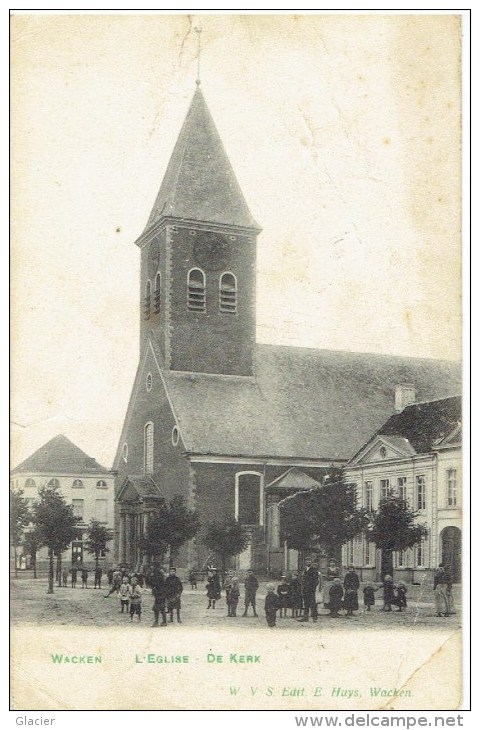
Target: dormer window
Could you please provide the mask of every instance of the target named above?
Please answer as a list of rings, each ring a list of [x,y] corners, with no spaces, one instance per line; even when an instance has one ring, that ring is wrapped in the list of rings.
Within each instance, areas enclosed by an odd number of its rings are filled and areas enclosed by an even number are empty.
[[[155,278],[154,301],[154,313],[159,314],[161,307],[161,275],[158,271]]]
[[[147,280],[145,288],[144,307],[144,319],[149,321],[151,314],[151,284],[150,280]]]
[[[205,274],[201,269],[195,268],[189,271],[188,275],[187,298],[187,308],[192,311],[205,312],[206,308],[205,279]]]
[[[237,281],[235,276],[230,272],[225,272],[220,279],[220,300],[219,307],[221,313],[237,314]]]

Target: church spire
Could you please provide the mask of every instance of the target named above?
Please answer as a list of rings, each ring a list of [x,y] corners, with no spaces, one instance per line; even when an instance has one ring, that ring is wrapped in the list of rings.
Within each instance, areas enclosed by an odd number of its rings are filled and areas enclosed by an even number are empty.
[[[158,194],[143,234],[141,240],[153,226],[165,218],[194,222],[210,223],[248,229],[257,232],[261,229],[251,215],[198,83],[200,80],[197,76],[197,87],[171,157]]]

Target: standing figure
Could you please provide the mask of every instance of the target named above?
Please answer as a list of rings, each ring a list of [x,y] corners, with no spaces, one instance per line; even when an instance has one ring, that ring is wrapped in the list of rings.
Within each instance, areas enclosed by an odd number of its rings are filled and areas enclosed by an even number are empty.
[[[359,609],[358,601],[358,590],[360,586],[360,581],[353,565],[350,565],[344,578],[344,606],[347,611],[347,616],[353,616],[353,612]]]
[[[329,560],[328,566],[326,572],[326,580],[330,582],[336,578],[340,578],[340,568],[336,564],[334,557]]]
[[[231,580],[230,585],[229,591],[226,599],[227,603],[228,615],[230,617],[236,617],[236,613],[240,595],[239,583],[238,578],[234,576]]]
[[[253,611],[254,618],[258,616],[256,610],[256,595],[259,585],[258,580],[251,569],[249,569],[246,576],[245,581],[245,607],[244,612],[242,615],[243,617],[247,616],[248,608],[251,604]]]
[[[329,616],[334,617],[339,617],[339,611],[343,605],[343,599],[344,591],[339,577],[335,577],[330,583],[328,590],[328,598]]]
[[[107,578],[109,587],[111,587],[113,582],[113,577],[114,571],[113,567],[110,567],[107,571]]]
[[[103,573],[102,569],[100,566],[96,566],[94,573],[94,589],[98,588],[101,589],[101,581]]]
[[[183,585],[180,579],[176,574],[176,568],[172,567],[169,570],[169,574],[165,582],[165,586],[167,609],[169,614],[170,622],[173,622],[173,611],[176,610],[177,622],[182,623],[180,616],[181,604],[181,595],[183,591]]]
[[[67,568],[65,566],[62,571],[62,577],[63,587],[67,587],[68,577],[69,572]]]
[[[291,600],[292,614],[292,618],[296,618],[300,615],[302,607],[302,586],[297,574],[293,573],[292,578],[290,585]]]
[[[277,594],[275,594],[275,590],[273,585],[270,583],[267,587],[267,594],[265,598],[265,612],[267,625],[272,628],[276,626],[276,613],[280,605],[280,600]]]
[[[407,592],[407,588],[404,582],[400,581],[394,588],[394,595],[393,604],[397,606],[400,613],[403,608],[407,608],[407,601],[406,596]]]
[[[88,575],[88,571],[86,568],[82,568],[81,573],[82,584],[82,588],[88,589],[87,588]]]
[[[71,575],[71,587],[74,588],[76,587],[78,568],[74,565],[73,564],[69,571]]]
[[[133,623],[133,616],[136,615],[138,616],[138,621],[141,622],[141,611],[142,589],[138,582],[139,581],[135,581],[131,587],[130,600],[130,618]]]
[[[128,612],[131,593],[131,587],[128,582],[128,578],[124,577],[119,587],[118,594],[120,599],[121,605],[120,613]]]
[[[154,613],[154,621],[152,625],[154,627],[158,627],[159,614],[162,614],[162,621],[161,626],[167,626],[166,613],[166,596],[165,579],[163,571],[156,571],[153,575],[151,581],[152,593],[154,597],[154,603],[152,609]]]
[[[207,609],[215,609],[215,605],[216,601],[220,599],[221,595],[221,589],[219,577],[216,568],[211,568],[207,575],[207,592],[208,604]]]
[[[123,580],[121,572],[118,569],[113,572],[112,579],[112,584],[108,593],[103,597],[108,598],[112,593],[118,593]]]
[[[384,602],[383,611],[389,612],[392,610],[391,605],[394,600],[394,585],[392,577],[389,575],[385,575],[383,583],[383,600]]]
[[[282,574],[280,583],[277,587],[277,594],[279,598],[279,613],[280,617],[287,617],[287,608],[291,606],[291,587],[287,580],[286,576]]]
[[[316,600],[316,592],[317,586],[322,585],[317,563],[307,562],[303,578],[303,593],[304,615],[299,621],[305,622],[309,622],[309,613],[311,613],[312,619],[316,623],[318,616]]]
[[[196,575],[193,569],[192,569],[189,574],[189,580],[192,591],[197,589],[197,584]]]
[[[375,605],[375,592],[379,588],[375,588],[373,584],[370,582],[366,584],[363,590],[363,597],[364,605],[367,611],[371,611],[371,606]]]
[[[440,564],[434,575],[434,583],[433,587],[435,595],[436,616],[446,616],[450,615],[448,593],[451,592],[452,584],[452,579],[445,569],[444,565]]]

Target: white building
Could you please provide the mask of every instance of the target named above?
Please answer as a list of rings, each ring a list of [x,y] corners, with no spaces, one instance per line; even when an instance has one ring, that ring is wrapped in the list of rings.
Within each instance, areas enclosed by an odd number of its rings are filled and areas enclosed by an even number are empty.
[[[418,522],[426,524],[429,533],[421,545],[394,554],[395,578],[419,582],[442,562],[447,566],[456,583],[461,580],[462,480],[461,439],[461,397],[454,397],[412,404],[415,397],[413,386],[398,386],[396,397],[396,413],[376,432],[348,463],[345,473],[346,481],[356,484],[359,506],[372,510],[376,510],[382,497],[392,490],[405,499],[411,508],[418,512]],[[345,564],[354,564],[360,571],[364,579],[380,580],[381,574],[381,554],[363,536],[345,545],[343,557]]]
[[[55,487],[68,503],[73,505],[75,514],[80,517],[79,528],[86,530],[91,520],[95,519],[113,531],[114,525],[114,474],[99,464],[63,435],[58,435],[40,448],[14,469],[11,475],[11,487],[16,490],[23,490],[23,497],[31,504],[38,498],[40,488],[46,486]],[[78,539],[72,543],[71,549],[62,556],[68,562],[83,561],[83,539]],[[43,549],[38,556],[38,560],[46,559],[46,553]],[[86,554],[85,562],[94,559]],[[22,561],[22,566],[28,563],[29,556],[25,556],[27,561]],[[113,549],[113,541],[108,548]]]

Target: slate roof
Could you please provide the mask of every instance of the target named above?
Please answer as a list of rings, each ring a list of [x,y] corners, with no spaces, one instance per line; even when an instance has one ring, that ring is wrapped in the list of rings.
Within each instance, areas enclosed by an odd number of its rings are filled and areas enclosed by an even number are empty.
[[[407,439],[417,454],[430,452],[446,437],[455,429],[461,420],[461,396],[418,403],[407,407],[400,413],[394,415],[382,426],[378,430],[377,434],[383,436],[395,435]]]
[[[149,475],[130,475],[126,478],[117,498],[119,497],[121,492],[125,490],[130,485],[132,486],[139,497],[148,497],[165,498],[155,481]]]
[[[393,413],[395,385],[406,382],[415,383],[417,399],[424,400],[455,395],[461,391],[461,366],[454,362],[258,344],[256,350],[256,378],[238,378],[162,371],[169,397],[173,406],[186,450],[191,453],[242,456],[246,455],[334,460],[348,460]]]
[[[40,473],[84,475],[109,472],[107,468],[101,465],[93,458],[89,456],[66,437],[61,434],[53,438],[41,447],[13,470],[12,474],[23,473]]]
[[[164,216],[203,222],[210,222],[259,230],[259,227],[251,215],[201,91],[197,88],[174,149],[144,233]]]
[[[292,467],[286,472],[268,484],[265,488],[274,491],[278,489],[281,490],[306,490],[320,487],[320,483],[308,475],[303,471],[297,467]]]

